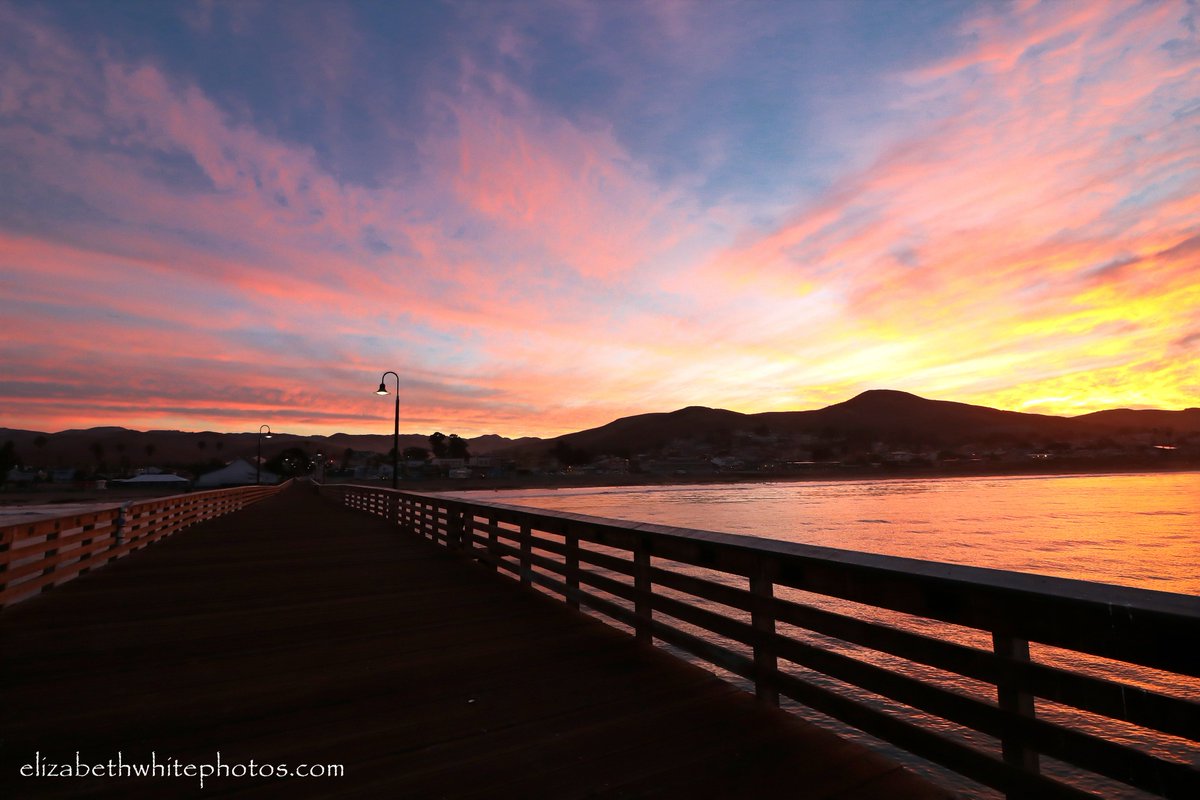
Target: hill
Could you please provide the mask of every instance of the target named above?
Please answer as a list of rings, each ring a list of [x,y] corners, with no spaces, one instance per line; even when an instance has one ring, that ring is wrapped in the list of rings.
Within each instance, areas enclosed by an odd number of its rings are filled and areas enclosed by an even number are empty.
[[[1124,434],[1193,436],[1200,433],[1200,407],[1177,411],[1116,409],[1069,417],[1022,413],[956,402],[932,400],[901,391],[871,389],[849,400],[816,410],[748,414],[699,406],[620,418],[602,426],[545,440],[530,436],[514,440],[493,434],[468,439],[471,455],[543,455],[561,446],[594,455],[630,455],[657,451],[678,440],[708,443],[718,450],[735,434],[808,437],[861,445],[876,441],[911,447],[950,447],[1001,441],[1068,442]],[[11,441],[22,461],[44,467],[93,465],[102,460],[112,465],[157,466],[254,458],[259,439],[257,433],[186,432],[161,430],[140,432],[114,426],[52,433],[0,428],[0,442]],[[280,431],[262,442],[265,459],[291,447],[340,459],[346,451],[388,453],[393,443],[390,434],[339,434],[304,437]],[[401,434],[400,447],[429,447],[427,434]]]
[[[912,438],[934,443],[1001,434],[1031,436],[1066,436],[1078,428],[1068,418],[1008,411],[956,402],[925,399],[909,393],[891,390],[870,390],[851,399],[816,411],[771,413],[754,415],[755,422],[791,432],[819,433],[829,431],[845,434],[859,433],[891,438]]]
[[[734,432],[773,434],[800,434],[865,442],[879,439],[911,446],[954,446],[992,440],[1075,440],[1123,431],[1173,431],[1180,434],[1200,433],[1200,408],[1182,411],[1138,410],[1104,411],[1073,418],[1008,411],[957,402],[932,400],[896,390],[868,390],[846,401],[816,410],[748,414],[703,407],[690,407],[667,413],[651,413],[622,418],[600,427],[561,436],[549,441],[548,447],[560,442],[594,453],[630,454],[655,450],[676,439],[720,441]]]
[[[702,437],[714,433],[723,433],[743,426],[749,417],[738,412],[694,406],[672,412],[643,414],[619,419],[600,427],[557,437],[550,442],[564,442],[572,447],[594,452],[618,452],[643,449],[658,449],[674,439]]]
[[[1161,430],[1172,430],[1178,433],[1193,433],[1200,432],[1200,408],[1190,408],[1180,411],[1115,409],[1095,412],[1072,419],[1109,430],[1129,429],[1134,430],[1156,429]]]

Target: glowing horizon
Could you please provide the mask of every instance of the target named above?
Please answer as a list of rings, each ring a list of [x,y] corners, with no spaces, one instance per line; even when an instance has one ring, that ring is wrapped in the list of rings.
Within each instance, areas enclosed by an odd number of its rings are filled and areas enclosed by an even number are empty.
[[[51,431],[109,425],[137,429],[253,431],[263,422],[298,435],[390,432],[392,400],[373,395],[382,371],[400,373],[402,432],[551,436],[601,425],[622,416],[702,405],[749,413],[821,408],[877,387],[1009,410],[1072,416],[1115,407],[1178,409],[1200,405],[1200,51],[1193,7],[1183,2],[1008,3],[855,3],[540,3],[154,4],[133,8],[0,1],[0,427]]]

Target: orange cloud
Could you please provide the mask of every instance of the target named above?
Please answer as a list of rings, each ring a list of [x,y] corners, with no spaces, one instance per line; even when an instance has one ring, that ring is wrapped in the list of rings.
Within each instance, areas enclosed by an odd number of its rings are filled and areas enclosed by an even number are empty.
[[[764,359],[793,365],[796,385],[889,386],[1013,407],[1017,396],[1057,397],[1059,410],[1095,410],[1125,396],[1127,403],[1181,407],[1197,384],[1196,363],[1150,368],[1199,314],[1194,260],[1159,257],[1200,230],[1194,199],[1200,142],[1171,111],[1186,107],[1198,88],[1195,70],[1175,64],[1164,44],[1178,32],[1180,11],[1166,3],[1147,15],[1114,15],[1109,8],[1038,5],[1014,14],[1008,8],[968,26],[979,43],[941,65],[916,71],[904,79],[920,95],[960,90],[958,111],[881,156],[870,168],[837,184],[822,201],[775,231],[723,253],[708,266],[708,275],[739,299],[708,304],[715,311],[736,302],[755,303],[759,311],[791,308],[807,318],[817,285],[833,303],[834,315],[818,315],[820,347],[802,344],[789,354],[752,331],[746,348],[762,341]],[[773,332],[787,340],[785,325]]]
[[[1130,15],[1119,4],[1004,5],[964,23],[953,55],[894,77],[875,151],[820,192],[703,200],[659,176],[608,119],[559,113],[510,78],[463,57],[458,82],[430,91],[419,168],[363,185],[334,174],[313,148],[265,131],[159,63],[90,56],[52,28],[8,10],[0,16],[41,49],[36,63],[2,62],[0,147],[11,153],[12,177],[53,200],[0,229],[4,421],[51,429],[95,424],[243,428],[281,419],[297,433],[386,429],[390,411],[370,392],[383,369],[400,371],[405,429],[548,435],[603,423],[621,415],[699,403],[751,411],[815,407],[875,386],[905,389],[930,396],[1055,413],[1077,413],[1115,405],[1183,407],[1200,395],[1200,299],[1195,278],[1200,230],[1200,137],[1195,136],[1194,105],[1200,89],[1194,63],[1171,54],[1183,26],[1180,8],[1165,2]],[[686,32],[699,30],[687,6],[674,6],[656,24],[677,32],[672,59],[687,58]],[[523,43],[512,34],[504,57],[521,58]]]

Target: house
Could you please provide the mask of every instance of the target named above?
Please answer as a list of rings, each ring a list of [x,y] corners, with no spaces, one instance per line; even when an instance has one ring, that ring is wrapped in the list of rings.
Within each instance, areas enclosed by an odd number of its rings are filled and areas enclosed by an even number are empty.
[[[127,479],[109,481],[112,485],[124,488],[141,488],[174,489],[184,491],[190,487],[191,481],[180,476],[169,474],[152,474],[146,473]]]
[[[32,485],[37,479],[37,473],[33,471],[27,471],[15,466],[9,471],[5,477],[4,481],[11,484],[26,485]]]
[[[252,485],[256,483],[256,466],[240,458],[231,462],[221,469],[201,475],[195,482],[195,489],[206,489],[246,485]],[[263,469],[261,473],[261,484],[276,484],[280,481],[280,477]]]

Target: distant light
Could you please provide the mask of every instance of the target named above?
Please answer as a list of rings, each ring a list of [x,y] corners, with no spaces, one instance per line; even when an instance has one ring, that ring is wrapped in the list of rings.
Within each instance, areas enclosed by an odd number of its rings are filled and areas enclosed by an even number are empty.
[[[384,382],[381,381],[379,388],[375,393],[382,396],[384,395],[388,395],[389,393],[385,386]]]

